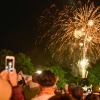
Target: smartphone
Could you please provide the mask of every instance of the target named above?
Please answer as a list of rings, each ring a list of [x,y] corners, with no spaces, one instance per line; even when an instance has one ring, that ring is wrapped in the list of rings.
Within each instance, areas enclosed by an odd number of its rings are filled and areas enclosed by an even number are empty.
[[[5,59],[5,69],[10,72],[13,71],[13,70],[15,66],[15,57],[13,56],[6,56]]]
[[[87,90],[88,95],[89,94],[91,94],[91,89],[89,87]]]

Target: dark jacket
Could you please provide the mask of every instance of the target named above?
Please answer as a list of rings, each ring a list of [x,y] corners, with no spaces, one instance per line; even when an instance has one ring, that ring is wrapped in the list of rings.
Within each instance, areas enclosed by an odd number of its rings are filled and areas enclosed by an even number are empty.
[[[30,100],[38,94],[39,94],[41,90],[40,91],[40,87],[36,87],[30,88],[29,85],[26,85],[23,90],[23,95],[24,93],[25,100]]]

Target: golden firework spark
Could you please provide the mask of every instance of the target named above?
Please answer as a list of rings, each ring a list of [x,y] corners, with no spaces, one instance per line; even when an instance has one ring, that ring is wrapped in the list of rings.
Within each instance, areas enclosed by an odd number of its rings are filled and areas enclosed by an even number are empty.
[[[87,59],[91,62],[95,62],[100,56],[100,7],[99,5],[96,9],[94,6],[94,3],[88,4],[90,3],[88,3],[83,6],[78,7],[74,5],[69,6],[65,6],[63,10],[59,12],[57,9],[55,15],[51,16],[50,10],[47,10],[47,12],[46,16],[42,16],[39,21],[41,26],[40,27],[44,28],[45,35],[44,33],[41,39],[49,35],[50,37],[50,38],[46,46],[46,49],[50,49],[53,54],[52,53],[52,58],[54,58],[60,62],[61,63],[67,63],[68,61],[68,60],[72,62],[77,62],[81,59]],[[50,26],[48,27],[51,28],[46,31],[47,26]],[[52,19],[53,17],[54,19],[54,20]],[[49,14],[49,18],[48,16]],[[46,20],[44,21],[42,20]],[[53,6],[54,8],[54,5]],[[47,20],[47,23],[46,21]]]

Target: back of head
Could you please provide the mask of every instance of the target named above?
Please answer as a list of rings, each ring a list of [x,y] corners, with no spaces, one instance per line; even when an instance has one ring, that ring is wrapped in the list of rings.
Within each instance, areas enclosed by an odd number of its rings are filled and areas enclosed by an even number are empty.
[[[45,70],[43,71],[42,72],[42,73],[38,75],[37,79],[39,84],[43,87],[50,87],[55,85],[56,81],[56,77],[54,73],[49,70]]]
[[[0,78],[0,100],[10,100],[11,94],[12,94],[12,90],[11,86],[7,81]]]
[[[33,73],[32,77],[32,81],[36,83],[38,83],[37,78],[39,74],[35,72],[36,73]]]
[[[100,92],[99,87],[100,89],[99,85],[95,84],[94,86],[93,84],[92,91],[92,92],[97,93],[99,93]]]
[[[83,94],[84,92],[82,87],[80,86],[76,86],[72,91],[72,95],[75,99],[82,100]]]
[[[73,94],[72,93],[73,88],[76,86],[74,83],[70,83],[68,86],[68,90],[69,94]]]
[[[50,98],[49,100],[72,100],[70,96],[67,94],[58,94],[60,95],[56,95]]]
[[[90,94],[86,96],[85,100],[100,100],[98,95],[94,94]]]

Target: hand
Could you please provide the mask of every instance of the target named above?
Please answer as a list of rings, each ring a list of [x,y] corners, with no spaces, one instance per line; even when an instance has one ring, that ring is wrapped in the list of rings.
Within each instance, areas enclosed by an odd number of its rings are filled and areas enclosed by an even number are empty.
[[[3,70],[0,74],[0,77],[5,80],[8,80],[8,74],[7,70]]]
[[[24,75],[22,71],[22,70],[18,73],[23,77]]]
[[[13,69],[13,72],[9,72],[9,80],[12,86],[12,87],[17,86],[17,74],[15,69]]]

